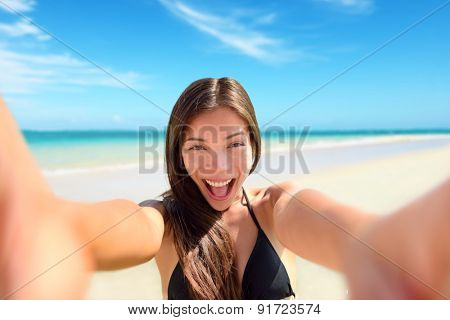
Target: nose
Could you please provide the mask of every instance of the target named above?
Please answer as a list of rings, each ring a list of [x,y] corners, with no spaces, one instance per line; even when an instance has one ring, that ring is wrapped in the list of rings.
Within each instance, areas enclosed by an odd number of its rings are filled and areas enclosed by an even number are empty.
[[[211,165],[208,173],[214,176],[219,176],[222,174],[227,173],[230,169],[230,159],[229,154],[225,151],[213,151],[211,157]]]

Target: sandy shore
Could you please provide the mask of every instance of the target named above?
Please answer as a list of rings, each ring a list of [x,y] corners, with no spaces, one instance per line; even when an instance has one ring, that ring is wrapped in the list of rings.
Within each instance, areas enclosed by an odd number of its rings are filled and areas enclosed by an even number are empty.
[[[262,162],[269,161],[272,167],[263,166],[245,182],[245,186],[265,185],[291,179],[300,179],[306,186],[316,188],[348,204],[380,214],[388,214],[429,190],[445,179],[450,176],[450,138],[437,141],[423,141],[318,149],[306,151],[288,165],[282,166],[280,171],[275,164],[279,160],[268,161],[269,157],[281,155],[277,152],[262,158]],[[85,201],[97,201],[115,198],[126,198],[137,202],[155,197],[167,188],[167,180],[162,169],[152,174],[139,174],[135,167],[111,172],[101,172],[47,177],[56,193],[69,199]],[[159,274],[154,260],[136,267],[112,272],[98,272],[93,275],[91,287],[87,295],[87,299],[161,299],[161,288]],[[345,281],[340,274],[298,258],[297,297],[301,299],[346,299]],[[287,159],[293,155],[280,153]]]

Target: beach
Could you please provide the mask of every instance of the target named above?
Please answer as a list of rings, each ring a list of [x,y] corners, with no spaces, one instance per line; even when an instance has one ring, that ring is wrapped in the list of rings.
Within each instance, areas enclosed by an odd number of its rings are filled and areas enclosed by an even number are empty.
[[[244,187],[263,186],[291,179],[299,180],[307,187],[314,188],[326,193],[338,200],[362,209],[382,215],[389,214],[409,202],[423,194],[450,176],[450,135],[412,136],[389,139],[360,140],[356,143],[352,140],[317,144],[304,146],[300,151],[296,149],[277,148],[263,153],[259,168],[244,182]],[[62,168],[49,170],[43,169],[50,184],[57,195],[73,200],[90,202],[121,198],[139,202],[156,197],[169,187],[161,159],[157,160],[160,165],[147,168],[138,165],[138,158],[136,154],[134,163],[97,167],[93,171],[82,167],[72,171]],[[151,261],[138,266],[118,271],[97,272],[93,275],[91,285],[87,295],[87,299],[162,299],[159,274],[155,262]],[[299,258],[297,262],[298,277],[294,289],[298,299],[346,299],[347,291],[344,278],[338,273]]]

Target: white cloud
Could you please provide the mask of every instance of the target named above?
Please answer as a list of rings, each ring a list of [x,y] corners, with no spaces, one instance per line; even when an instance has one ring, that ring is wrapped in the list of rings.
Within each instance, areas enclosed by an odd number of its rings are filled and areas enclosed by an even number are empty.
[[[118,87],[123,88],[123,85],[108,75],[103,71],[87,62],[69,54],[27,53],[19,52],[13,48],[6,47],[7,42],[3,40],[0,44],[0,86],[1,94],[30,94],[47,90],[58,91],[68,91],[79,90],[87,86]],[[31,40],[44,41],[51,38],[27,20],[23,18],[12,24],[0,23],[0,34],[15,38],[31,36]],[[13,9],[20,12],[27,12],[32,11],[35,4],[35,0],[0,0],[0,8],[12,13],[2,2]],[[108,69],[107,71],[115,75],[118,79],[135,88],[142,88],[143,76],[134,72],[118,73]],[[29,45],[34,42],[27,40]]]
[[[35,4],[35,0],[0,0],[0,9],[4,10],[5,11],[13,13],[12,9],[18,12],[28,12],[33,10]]]
[[[114,87],[123,88],[123,85],[113,79],[102,71],[88,63],[78,59],[68,54],[36,54],[20,53],[4,48],[0,48],[0,86],[2,94],[30,94],[50,90],[54,91],[58,90],[62,91],[79,90],[84,87],[89,86]],[[107,70],[129,85],[136,88],[142,88],[143,76],[134,72],[118,73],[111,70]]]
[[[265,62],[281,62],[289,60],[301,52],[297,51],[284,48],[282,39],[271,37],[259,31],[250,28],[231,16],[218,16],[208,13],[196,10],[181,2],[176,2],[172,0],[160,0],[160,3],[178,17],[191,25],[198,30],[211,36],[228,46],[235,49],[241,53]],[[262,18],[262,22],[271,23],[274,19],[276,15],[270,15]]]
[[[24,19],[22,19],[13,24],[0,23],[0,33],[6,34],[7,36],[14,37],[20,37],[30,35],[41,41],[46,41],[52,39],[50,37],[28,21]]]
[[[276,13],[270,13],[256,18],[255,21],[256,23],[261,24],[272,24],[274,21],[276,17]]]
[[[373,11],[373,0],[315,0],[315,1],[328,4],[340,9],[344,10],[349,13],[353,13],[357,14],[362,13],[369,13]]]
[[[14,23],[0,23],[0,34],[15,38],[20,37],[27,36],[31,36],[35,38],[40,41],[50,40],[52,38],[41,30],[30,22],[32,20],[28,17],[26,18],[22,18]],[[34,0],[0,0],[0,9],[11,13],[12,14],[29,12],[33,10],[36,3]]]
[[[112,118],[113,122],[117,123],[121,123],[122,121],[123,120],[121,116],[117,114],[114,114]]]

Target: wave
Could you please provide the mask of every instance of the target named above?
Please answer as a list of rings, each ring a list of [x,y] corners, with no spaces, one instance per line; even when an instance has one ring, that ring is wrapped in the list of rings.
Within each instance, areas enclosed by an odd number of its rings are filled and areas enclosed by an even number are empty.
[[[325,149],[329,148],[346,147],[387,143],[403,142],[426,141],[435,140],[450,139],[450,134],[440,134],[438,135],[405,135],[383,136],[361,137],[334,139],[314,139],[307,141],[302,145],[302,149],[306,150]],[[280,143],[269,150],[265,152],[284,151],[290,150],[291,146],[288,141],[287,143]]]
[[[445,140],[450,140],[450,134],[438,134],[430,135],[426,134],[416,135],[411,135],[406,135],[368,136],[363,137],[359,136],[355,137],[313,138],[305,141],[300,147],[304,150],[313,150],[346,147],[405,142]],[[75,158],[72,163],[61,164],[61,167],[51,168],[45,168],[45,162],[43,171],[44,175],[49,177],[56,176],[63,176],[68,175],[107,172],[130,169],[139,169],[139,163],[137,160],[128,162],[114,164],[110,162],[103,163],[99,163],[92,165],[77,163]],[[293,145],[288,141],[284,143],[279,143],[266,139],[262,139],[262,153],[283,152],[288,152],[298,145]],[[164,163],[164,159],[161,154],[160,158],[156,159],[153,164],[162,167]],[[149,166],[148,160],[145,165]],[[95,158],[95,154],[90,156]]]

